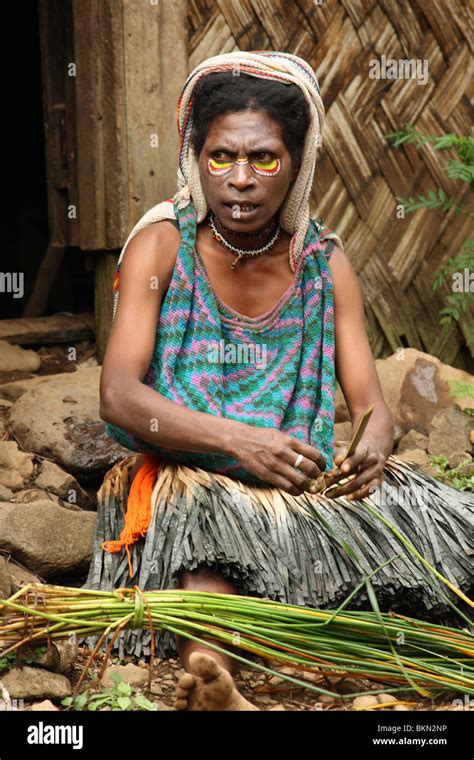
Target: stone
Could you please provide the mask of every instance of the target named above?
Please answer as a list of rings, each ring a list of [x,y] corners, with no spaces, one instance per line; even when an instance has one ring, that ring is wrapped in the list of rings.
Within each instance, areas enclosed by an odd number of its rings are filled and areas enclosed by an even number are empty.
[[[57,670],[59,662],[59,656],[58,651],[55,645],[51,642],[50,646],[42,645],[46,648],[42,655],[35,654],[36,647],[33,646],[20,651],[19,657],[22,662],[28,661],[28,665],[43,668],[50,670]]]
[[[460,466],[458,471],[460,475],[464,477],[469,478],[474,476],[474,462],[471,457],[471,460],[467,463],[461,466]]]
[[[15,667],[2,676],[3,683],[11,698],[30,700],[33,699],[42,699],[59,700],[71,695],[71,685],[68,679],[64,675],[53,673],[43,669],[24,666],[26,667]]]
[[[0,483],[0,501],[8,501],[13,498],[14,498],[14,493],[7,487]]]
[[[396,706],[395,704],[393,709],[396,711],[410,711],[411,709],[409,706],[400,704],[397,704]]]
[[[285,706],[281,704],[278,704],[269,708],[269,711],[286,711],[286,710]]]
[[[474,467],[472,458],[469,452],[458,452],[453,454],[449,457],[450,467],[453,468],[460,468],[459,472],[468,478],[474,474]]]
[[[298,676],[299,672],[295,669],[289,666],[285,666],[281,668],[280,667],[279,672],[289,676]]]
[[[66,675],[72,668],[77,658],[78,652],[78,646],[76,641],[72,638],[60,641],[51,642],[42,655],[35,656],[35,647],[23,651],[21,656],[27,656],[32,659],[32,664],[36,667],[43,667]]]
[[[52,703],[49,699],[34,703],[28,708],[32,711],[59,711],[59,708]]]
[[[11,344],[4,340],[0,340],[0,366],[3,372],[19,371],[30,372],[35,372],[41,367],[41,360],[36,351],[24,349],[20,346]]]
[[[336,701],[336,697],[329,695],[323,694],[319,696],[319,701],[323,703],[324,704],[330,704],[335,702]]]
[[[425,472],[432,471],[434,474],[434,470],[431,466],[429,462],[429,458],[427,452],[421,449],[408,449],[399,453],[397,452],[396,456],[403,461],[412,462],[420,466]]]
[[[337,679],[330,677],[328,679],[332,686],[339,694],[344,695],[348,695],[363,691],[367,688],[360,680],[353,679],[349,677],[342,679]]]
[[[456,395],[454,381],[458,381],[463,387],[474,388],[473,377],[468,373],[444,364],[437,358],[414,349],[402,349],[386,359],[379,359],[375,362],[384,397],[394,419],[396,443],[411,430],[416,430],[425,435],[430,435],[432,417],[441,409],[455,405],[461,408],[474,408],[474,394],[467,392],[462,395]]]
[[[424,435],[416,430],[410,430],[399,442],[397,449],[397,456],[399,456],[403,451],[420,449],[426,452],[428,448],[428,436]]]
[[[7,568],[7,562],[3,556],[0,556],[0,599],[8,599],[14,592],[10,574]]]
[[[31,583],[43,583],[44,579],[33,573],[21,564],[11,557],[8,563],[8,569],[13,586],[13,594],[22,586]]]
[[[275,700],[270,697],[269,695],[263,694],[255,694],[257,695],[253,695],[253,699],[262,703],[263,704],[275,704]]]
[[[397,699],[394,695],[382,693],[383,694],[380,694],[376,695],[377,701],[381,704],[398,701]]]
[[[15,503],[19,504],[35,502],[39,500],[46,500],[51,501],[56,504],[62,506],[62,501],[55,495],[38,488],[32,487],[30,488],[26,488],[16,492],[14,495],[14,499]]]
[[[132,663],[128,663],[127,665],[112,665],[107,668],[101,680],[101,685],[105,687],[112,687],[116,684],[110,678],[111,673],[118,673],[123,681],[133,686],[144,686],[148,681],[148,672]]]
[[[285,680],[277,676],[273,676],[268,680],[269,685],[278,685],[285,682]]]
[[[438,411],[434,416],[432,420],[432,428],[429,436],[428,451],[435,456],[445,455],[449,461],[456,454],[464,454],[470,450],[470,433],[473,425],[472,418],[467,414],[454,406]]]
[[[0,442],[0,483],[12,491],[17,491],[24,487],[32,477],[34,470],[33,458],[31,454],[20,450],[15,440],[5,440]]]
[[[372,707],[378,704],[378,701],[376,697],[371,695],[363,695],[355,698],[352,704],[355,709],[361,709],[365,708]]]
[[[62,500],[68,503],[85,508],[92,506],[91,498],[72,475],[66,472],[56,464],[48,460],[43,460],[39,474],[36,478],[35,483],[38,487],[56,495]]]
[[[90,564],[96,518],[96,513],[72,511],[59,506],[48,500],[40,500],[32,503],[18,504],[7,502],[0,506],[0,547],[11,553],[13,557],[36,573],[47,579],[72,572],[86,572]]]
[[[13,381],[11,382],[0,384],[0,398],[6,401],[14,402],[24,394],[30,390],[35,386],[40,384],[52,378],[57,377],[57,375],[44,375],[31,378]]]
[[[55,646],[59,655],[59,663],[57,667],[58,673],[67,674],[72,668],[77,659],[79,650],[77,641],[73,636],[72,638],[55,642]]]
[[[128,450],[116,443],[105,433],[104,424],[99,415],[99,383],[101,370],[99,366],[56,375],[40,384],[34,385],[15,402],[10,413],[10,428],[15,438],[25,450],[31,451],[53,460],[75,476],[91,479],[111,468],[116,462],[131,454]]]
[[[153,700],[153,703],[158,711],[174,711],[175,709],[174,707],[169,705],[163,701],[159,700]]]

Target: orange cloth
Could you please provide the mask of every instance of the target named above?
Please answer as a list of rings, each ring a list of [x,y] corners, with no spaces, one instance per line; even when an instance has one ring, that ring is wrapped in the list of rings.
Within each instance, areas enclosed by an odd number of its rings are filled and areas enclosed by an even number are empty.
[[[137,541],[139,537],[145,536],[150,525],[152,510],[151,498],[157,475],[162,460],[152,455],[145,454],[143,463],[137,472],[132,482],[127,502],[127,507],[124,526],[119,539],[103,542],[101,545],[104,550],[113,553],[119,552],[124,546],[127,554],[130,576],[131,578],[133,574],[129,546]]]

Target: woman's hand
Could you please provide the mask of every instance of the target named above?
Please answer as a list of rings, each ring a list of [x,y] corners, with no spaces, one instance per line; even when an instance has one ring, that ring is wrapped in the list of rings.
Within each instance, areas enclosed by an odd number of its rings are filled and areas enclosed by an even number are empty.
[[[255,475],[263,481],[279,488],[293,495],[299,495],[309,489],[309,481],[319,476],[326,468],[326,462],[324,456],[318,449],[295,438],[283,431],[271,428],[260,428],[244,424],[243,428],[239,430],[232,443],[232,454],[246,470]],[[299,453],[303,458],[296,469],[294,465]]]
[[[376,489],[381,487],[383,472],[387,458],[375,440],[369,437],[363,437],[353,454],[345,460],[343,465],[339,468],[347,453],[349,443],[337,445],[334,452],[334,465],[338,467],[339,479],[353,476],[348,482],[331,488],[325,495],[335,498],[344,495],[350,500],[360,499],[373,493]]]

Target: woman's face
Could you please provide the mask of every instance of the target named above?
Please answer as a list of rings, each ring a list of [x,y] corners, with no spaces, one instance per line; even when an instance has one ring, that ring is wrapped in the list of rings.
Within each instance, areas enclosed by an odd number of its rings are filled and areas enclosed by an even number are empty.
[[[217,217],[229,228],[236,231],[255,231],[268,224],[283,203],[292,181],[296,178],[299,167],[295,167],[282,138],[280,125],[263,111],[247,110],[217,117],[210,125],[199,159],[200,179],[208,205]],[[248,157],[248,163],[228,163],[239,157]],[[242,209],[239,204],[253,204],[254,208],[248,212]]]

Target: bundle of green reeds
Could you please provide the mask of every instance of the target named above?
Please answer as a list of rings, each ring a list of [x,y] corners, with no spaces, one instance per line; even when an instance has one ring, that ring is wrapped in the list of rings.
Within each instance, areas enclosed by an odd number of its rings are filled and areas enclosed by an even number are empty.
[[[380,685],[380,689],[356,693],[379,693],[415,692],[424,697],[453,692],[474,695],[474,639],[468,628],[458,629],[430,623],[389,612],[381,613],[374,598],[374,611],[349,611],[342,605],[336,610],[320,610],[276,602],[268,599],[185,590],[141,591],[138,587],[117,589],[109,592],[30,583],[8,599],[0,602],[0,657],[27,645],[87,634],[97,636],[97,644],[90,655],[80,681],[103,644],[107,646],[102,672],[115,639],[124,628],[147,628],[153,633],[164,629],[204,644],[215,650],[224,652],[243,664],[275,675],[319,694],[334,694],[328,676],[370,679]],[[243,656],[244,651],[269,661],[289,665],[302,672],[301,679],[281,673]],[[320,676],[309,681],[303,677],[310,673]],[[353,699],[353,694],[337,695],[341,699]]]

